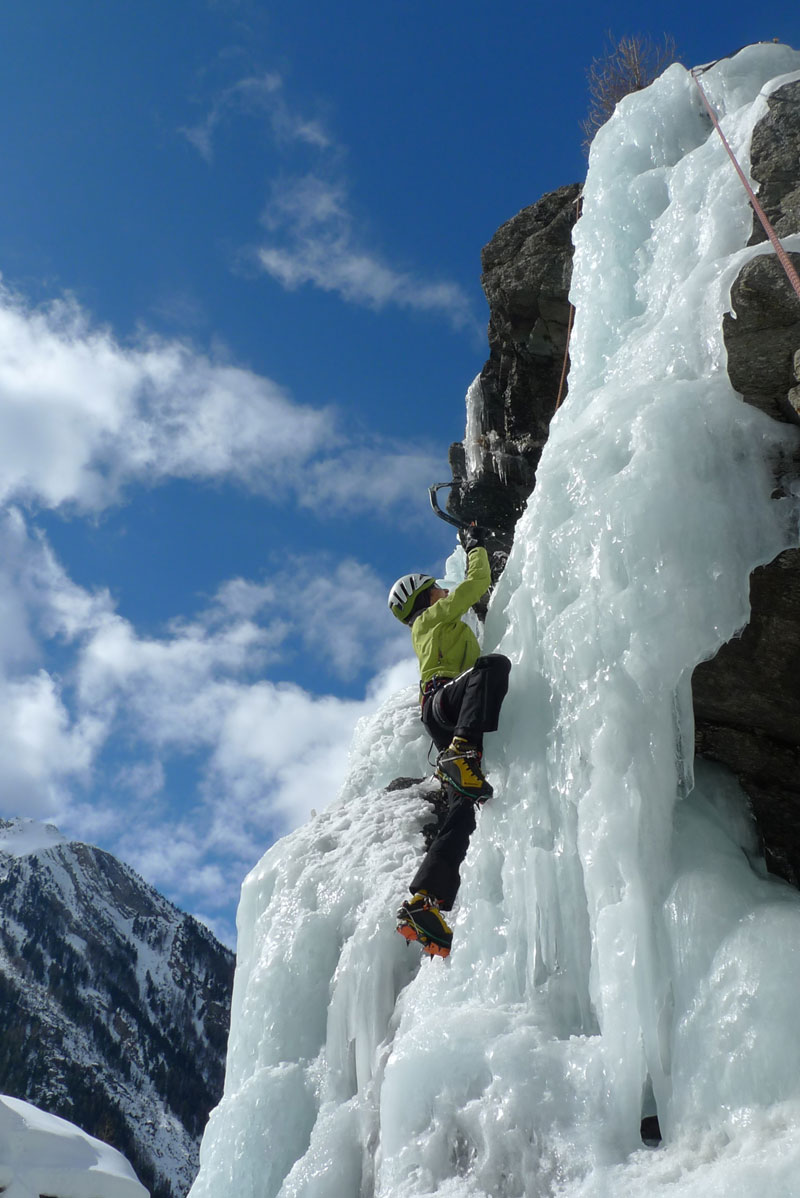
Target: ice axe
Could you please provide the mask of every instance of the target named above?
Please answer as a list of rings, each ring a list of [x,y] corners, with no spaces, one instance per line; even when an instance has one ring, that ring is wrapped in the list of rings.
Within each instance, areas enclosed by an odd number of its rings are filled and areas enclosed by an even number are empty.
[[[448,523],[459,529],[479,527],[477,521],[470,521],[460,520],[440,508],[437,496],[439,490],[452,487],[457,484],[453,481],[430,485],[429,490],[429,495],[432,508],[437,516]],[[482,531],[499,535],[498,530],[480,524]]]

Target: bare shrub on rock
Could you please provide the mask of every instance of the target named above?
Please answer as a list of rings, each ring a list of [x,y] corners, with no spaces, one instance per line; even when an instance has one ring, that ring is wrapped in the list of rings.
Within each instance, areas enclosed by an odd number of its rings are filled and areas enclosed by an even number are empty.
[[[595,134],[613,113],[617,103],[626,95],[644,89],[670,65],[678,59],[675,38],[665,33],[661,42],[656,42],[648,35],[634,35],[615,39],[609,32],[607,49],[602,56],[594,58],[587,72],[589,107],[587,116],[581,123],[584,140],[583,145],[587,153]]]

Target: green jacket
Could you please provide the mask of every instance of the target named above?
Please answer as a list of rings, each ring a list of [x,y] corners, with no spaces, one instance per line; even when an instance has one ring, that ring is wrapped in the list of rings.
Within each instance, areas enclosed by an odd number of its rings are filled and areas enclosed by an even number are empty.
[[[486,592],[491,584],[490,566],[486,549],[480,546],[469,553],[467,577],[447,595],[422,612],[414,621],[411,628],[413,646],[419,661],[422,685],[437,675],[454,678],[473,666],[480,654],[480,646],[471,628],[461,620],[461,616]]]

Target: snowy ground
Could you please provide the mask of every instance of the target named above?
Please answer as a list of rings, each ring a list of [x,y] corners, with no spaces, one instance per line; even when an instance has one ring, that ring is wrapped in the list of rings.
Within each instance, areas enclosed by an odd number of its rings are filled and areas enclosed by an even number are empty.
[[[380,788],[397,775],[420,777],[428,770],[413,689],[400,693],[359,729],[344,794],[307,826],[273,847],[245,883],[239,915],[239,956],[225,1097],[209,1124],[192,1198],[511,1198],[558,1195],[574,1198],[746,1198],[796,1194],[800,1150],[800,1041],[796,1033],[796,996],[800,991],[800,894],[768,876],[758,860],[743,795],[725,773],[706,765],[694,778],[690,673],[747,621],[749,572],[799,540],[796,502],[773,500],[772,461],[798,437],[742,403],[728,382],[720,321],[743,262],[770,247],[746,248],[751,218],[744,193],[684,68],[673,66],[648,91],[627,98],[594,143],[577,240],[573,295],[577,309],[568,400],[556,418],[509,563],[489,610],[485,646],[506,652],[515,663],[500,731],[487,739],[487,767],[497,795],[483,811],[467,860],[450,960],[424,962],[393,933],[393,913],[419,857],[427,806],[419,786],[388,794]],[[751,129],[766,110],[765,92],[800,75],[800,54],[772,44],[749,48],[707,72],[704,83],[746,168]],[[657,1152],[641,1147],[640,1116],[657,1110],[666,1143]]]

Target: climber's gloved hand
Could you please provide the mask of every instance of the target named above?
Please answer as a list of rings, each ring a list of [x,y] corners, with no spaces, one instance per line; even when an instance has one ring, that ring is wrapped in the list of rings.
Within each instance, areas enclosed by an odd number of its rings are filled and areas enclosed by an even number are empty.
[[[473,524],[459,529],[459,536],[462,546],[468,555],[475,548],[483,546],[484,542],[483,531]]]

